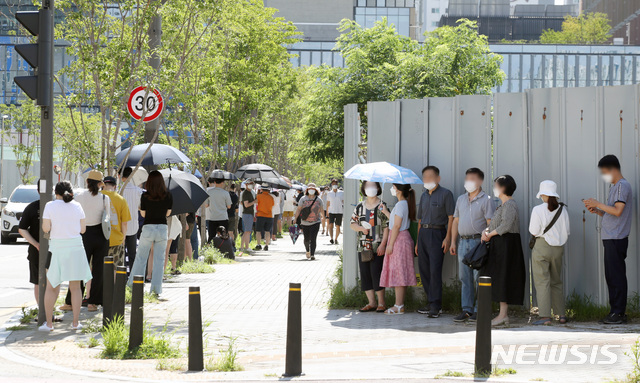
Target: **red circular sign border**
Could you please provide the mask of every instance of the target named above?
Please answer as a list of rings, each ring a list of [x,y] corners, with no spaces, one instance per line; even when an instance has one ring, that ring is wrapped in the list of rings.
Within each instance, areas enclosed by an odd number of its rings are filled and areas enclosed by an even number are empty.
[[[164,106],[163,99],[160,93],[156,88],[152,90],[158,101],[159,105],[158,109],[156,111],[153,115],[147,116],[146,115],[142,122],[149,122],[154,120],[159,117],[163,110],[164,110]],[[133,90],[130,94],[127,106],[130,116],[137,120],[140,120],[142,116],[138,116],[132,109],[132,97],[139,91],[148,88],[144,86],[139,86]]]

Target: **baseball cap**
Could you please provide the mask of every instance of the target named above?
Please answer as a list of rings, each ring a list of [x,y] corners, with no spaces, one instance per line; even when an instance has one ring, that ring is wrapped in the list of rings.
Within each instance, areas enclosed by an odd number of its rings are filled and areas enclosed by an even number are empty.
[[[89,172],[87,176],[87,180],[103,181],[103,173],[95,169],[90,171]]]
[[[117,181],[115,177],[111,176],[105,176],[103,180],[104,183],[108,183],[116,185],[117,183]]]

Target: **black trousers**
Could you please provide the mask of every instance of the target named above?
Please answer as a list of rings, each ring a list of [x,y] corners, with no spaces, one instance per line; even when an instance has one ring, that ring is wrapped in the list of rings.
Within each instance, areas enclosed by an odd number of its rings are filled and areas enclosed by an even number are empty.
[[[207,243],[210,243],[216,235],[216,234],[218,227],[223,226],[228,230],[229,222],[229,220],[217,221],[206,220],[207,224],[208,238]]]
[[[628,244],[628,238],[622,239],[613,239],[603,240],[604,250],[604,262],[606,282],[608,286],[609,298],[611,313],[621,314],[625,314],[627,304],[628,284],[626,274],[626,260]]]
[[[102,305],[103,293],[103,279],[104,259],[107,255],[109,250],[109,242],[103,235],[101,224],[87,227],[85,232],[82,236],[83,244],[92,273],[91,288],[87,304]],[[70,291],[68,291],[65,301],[66,304],[71,304],[71,298]],[[84,296],[84,284],[81,284],[82,292]]]
[[[129,235],[125,237],[124,247],[125,245],[126,265],[130,271],[133,266],[135,260],[137,248],[137,235]]]
[[[430,310],[440,310],[442,307],[442,272],[444,257],[444,252],[442,248],[442,243],[446,236],[446,230],[442,229],[432,229],[420,228],[418,238],[418,263],[421,280],[423,287],[428,299]]]
[[[301,225],[304,237],[304,243],[306,251],[310,253],[312,257],[315,253],[317,242],[317,237],[319,230],[320,226],[320,222],[308,226],[306,225]]]
[[[380,278],[384,262],[384,256],[379,256],[375,253],[372,260],[367,262],[363,262],[360,253],[357,253],[360,271],[361,287],[362,291],[368,291],[370,290],[379,291],[385,288],[380,286]]]

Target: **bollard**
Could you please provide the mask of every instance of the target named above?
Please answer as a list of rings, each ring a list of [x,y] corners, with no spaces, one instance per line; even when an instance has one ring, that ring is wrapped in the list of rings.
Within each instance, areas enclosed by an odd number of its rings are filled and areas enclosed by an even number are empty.
[[[491,288],[491,277],[485,276],[480,276],[478,284],[478,293],[477,304],[478,308],[476,330],[475,363],[475,369],[476,373],[485,374],[491,373],[491,356],[492,352],[491,345],[491,309],[492,305]]]
[[[288,314],[287,323],[286,358],[285,372],[283,376],[288,377],[298,376],[302,375],[302,339],[301,316],[301,283],[289,283],[289,290]]]
[[[189,327],[188,342],[188,371],[204,371],[203,345],[201,307],[200,287],[189,287],[189,316],[188,323]]]
[[[122,266],[116,266],[116,277],[113,295],[112,316],[113,320],[120,316],[124,320],[125,295],[127,279],[126,267]],[[113,279],[113,276],[110,278]]]
[[[106,327],[113,317],[112,312],[113,293],[114,283],[113,274],[114,276],[114,266],[113,257],[108,256],[104,258],[103,277],[103,303],[102,301],[103,309],[103,327]]]
[[[134,276],[133,280],[130,325],[129,350],[131,350],[141,345],[143,341],[143,308],[144,286],[145,279],[144,276]]]

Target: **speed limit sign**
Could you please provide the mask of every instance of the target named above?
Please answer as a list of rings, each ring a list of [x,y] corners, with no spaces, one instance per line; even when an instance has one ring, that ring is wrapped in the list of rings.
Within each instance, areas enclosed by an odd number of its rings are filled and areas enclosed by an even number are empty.
[[[128,111],[133,118],[137,120],[143,119],[144,122],[152,121],[159,117],[164,108],[163,98],[157,89],[147,89],[147,87],[141,86],[134,89],[130,94],[128,102]]]

